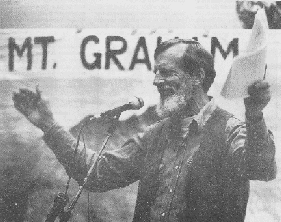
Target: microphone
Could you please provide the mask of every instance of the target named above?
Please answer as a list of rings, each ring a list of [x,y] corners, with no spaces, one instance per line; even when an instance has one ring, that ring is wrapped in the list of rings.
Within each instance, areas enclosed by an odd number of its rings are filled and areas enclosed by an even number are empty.
[[[132,110],[137,110],[143,107],[144,106],[144,102],[142,98],[136,97],[134,98],[137,98],[133,100],[128,103],[121,106],[115,108],[111,110],[106,111],[100,114],[101,117],[107,117],[112,118],[120,115],[123,111]]]

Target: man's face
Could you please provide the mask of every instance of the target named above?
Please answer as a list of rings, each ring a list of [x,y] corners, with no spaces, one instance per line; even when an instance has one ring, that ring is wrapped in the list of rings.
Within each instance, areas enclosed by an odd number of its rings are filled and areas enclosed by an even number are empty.
[[[160,101],[157,110],[158,114],[162,117],[167,117],[172,115],[180,111],[185,108],[192,97],[193,87],[193,79],[190,74],[185,72],[182,67],[182,58],[183,54],[186,49],[186,44],[178,44],[169,48],[157,56],[155,63],[155,78],[153,83],[157,88],[160,95]]]

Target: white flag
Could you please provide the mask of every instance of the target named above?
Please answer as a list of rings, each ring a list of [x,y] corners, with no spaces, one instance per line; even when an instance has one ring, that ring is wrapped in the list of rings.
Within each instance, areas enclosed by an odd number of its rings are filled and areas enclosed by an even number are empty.
[[[267,46],[267,34],[268,26],[266,14],[264,8],[257,11],[250,39],[247,47],[245,53],[238,56],[234,59],[229,73],[226,81],[222,89],[221,94],[224,97],[229,99],[234,98],[247,97],[248,95],[247,90],[248,86],[254,82],[254,81],[263,79],[265,71],[266,62]]]

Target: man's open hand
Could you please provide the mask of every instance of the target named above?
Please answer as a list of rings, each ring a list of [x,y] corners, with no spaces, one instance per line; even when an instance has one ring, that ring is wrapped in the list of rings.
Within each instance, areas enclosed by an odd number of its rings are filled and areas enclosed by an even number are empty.
[[[33,92],[27,89],[19,89],[19,93],[14,92],[13,96],[14,106],[17,110],[23,114],[30,122],[44,131],[54,124],[53,114],[52,113],[49,107],[48,102],[42,99],[41,97],[41,93],[38,88],[37,86],[36,88],[36,92]]]
[[[270,86],[268,82],[263,80],[260,80],[253,83],[253,84],[248,87],[248,91],[249,97],[245,98],[244,100],[246,111],[246,115],[252,117],[260,116],[261,115],[263,110],[269,102],[271,98]]]

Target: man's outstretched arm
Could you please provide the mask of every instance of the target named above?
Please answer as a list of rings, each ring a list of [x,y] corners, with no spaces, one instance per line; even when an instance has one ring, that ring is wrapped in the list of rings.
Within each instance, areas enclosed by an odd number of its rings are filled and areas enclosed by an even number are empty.
[[[69,175],[82,184],[83,180],[86,175],[88,170],[96,158],[97,160],[97,155],[92,149],[85,149],[81,141],[76,150],[76,141],[72,135],[57,124],[54,118],[48,102],[41,97],[41,93],[37,88],[35,93],[26,89],[20,89],[18,93],[14,93],[13,98],[15,108],[19,111],[34,125],[44,132],[44,136],[43,138],[47,145],[52,149],[58,160],[64,167]],[[119,149],[114,151],[106,152],[103,154],[102,158],[98,159],[96,168],[91,175],[89,182],[86,187],[91,190],[96,191],[104,191],[125,186],[139,179],[139,169],[142,163],[144,152],[136,141],[135,139],[130,140]]]

